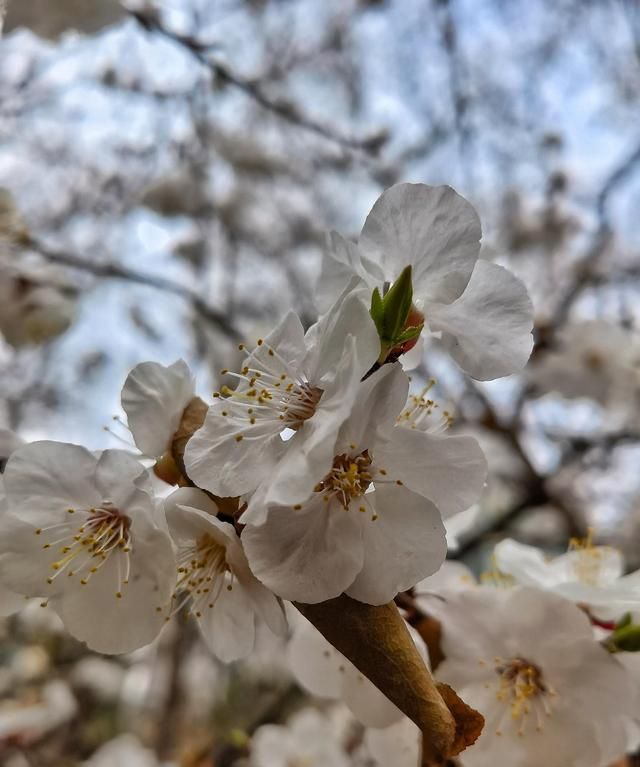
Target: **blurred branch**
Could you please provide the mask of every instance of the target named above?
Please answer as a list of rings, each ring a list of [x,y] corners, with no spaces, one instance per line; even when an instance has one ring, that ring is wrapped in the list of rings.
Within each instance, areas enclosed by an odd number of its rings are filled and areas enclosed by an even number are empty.
[[[282,99],[270,96],[265,92],[263,82],[245,79],[233,72],[227,65],[213,59],[210,54],[211,45],[202,42],[190,35],[180,34],[164,27],[155,9],[147,11],[129,10],[129,14],[149,33],[156,33],[170,40],[188,52],[221,81],[238,89],[260,106],[293,125],[335,143],[348,150],[361,151],[372,156],[376,155],[386,139],[386,134],[380,133],[364,138],[357,138],[346,136],[302,113],[295,105]]]
[[[559,300],[557,309],[548,327],[543,329],[543,338],[552,328],[555,333],[566,321],[573,304],[584,288],[594,282],[608,282],[608,279],[600,279],[594,272],[594,268],[607,248],[612,236],[612,229],[607,208],[610,197],[620,184],[626,180],[640,163],[640,143],[635,150],[618,166],[609,175],[602,186],[596,200],[596,211],[598,219],[598,225],[585,256],[579,266],[576,278]]]
[[[193,308],[202,319],[216,326],[229,337],[236,340],[241,339],[241,333],[222,312],[217,311],[206,303],[201,296],[189,288],[162,277],[137,271],[119,264],[111,263],[99,263],[88,261],[78,256],[53,249],[31,237],[24,244],[33,249],[49,262],[80,270],[102,278],[118,279],[146,286],[181,297],[191,304]]]

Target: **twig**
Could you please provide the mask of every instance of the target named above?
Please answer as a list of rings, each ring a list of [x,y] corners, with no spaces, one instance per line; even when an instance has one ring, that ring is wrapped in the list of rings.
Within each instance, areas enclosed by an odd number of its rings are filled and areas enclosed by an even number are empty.
[[[261,107],[275,114],[282,119],[302,129],[335,143],[348,150],[361,151],[375,157],[387,136],[381,133],[365,138],[355,138],[343,135],[308,116],[301,114],[295,105],[287,101],[267,95],[262,84],[258,81],[245,79],[234,73],[227,65],[216,60],[210,55],[211,45],[203,43],[193,36],[178,33],[165,28],[156,12],[129,10],[129,14],[146,30],[151,33],[156,33],[175,43],[187,51],[222,82],[229,84],[241,91]]]
[[[190,303],[201,318],[216,326],[232,339],[237,340],[241,339],[241,333],[228,319],[223,313],[214,309],[205,302],[201,296],[189,288],[162,277],[137,271],[116,263],[101,263],[89,261],[76,255],[67,253],[54,249],[31,237],[25,244],[37,252],[49,262],[69,267],[104,278],[123,280],[146,286],[181,297]]]

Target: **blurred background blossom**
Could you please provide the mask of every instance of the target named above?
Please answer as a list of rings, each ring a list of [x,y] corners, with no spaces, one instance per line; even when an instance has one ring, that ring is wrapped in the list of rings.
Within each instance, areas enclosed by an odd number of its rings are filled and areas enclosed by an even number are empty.
[[[291,307],[309,324],[315,319],[314,291],[326,229],[354,236],[381,190],[400,180],[451,185],[474,203],[483,220],[483,257],[506,265],[526,282],[536,309],[536,347],[524,374],[489,383],[470,382],[433,345],[414,374],[416,386],[435,377],[429,397],[454,416],[453,430],[475,434],[488,455],[491,474],[482,502],[450,536],[452,557],[485,571],[493,544],[508,535],[557,553],[592,527],[597,541],[621,547],[629,569],[640,567],[640,225],[640,4],[636,1],[522,0],[138,0],[9,0],[0,50],[0,464],[20,441],[47,438],[82,443],[94,450],[131,444],[120,424],[119,393],[128,370],[141,360],[188,361],[203,395],[216,387],[220,368],[233,367],[238,339],[256,339]],[[0,763],[9,767],[71,766],[194,767],[388,764],[388,752],[416,765],[415,732],[370,735],[343,705],[311,696],[289,670],[287,646],[265,637],[251,661],[226,667],[213,660],[189,622],[174,622],[151,647],[117,659],[94,655],[63,633],[54,617],[35,602],[2,622],[0,638]]]

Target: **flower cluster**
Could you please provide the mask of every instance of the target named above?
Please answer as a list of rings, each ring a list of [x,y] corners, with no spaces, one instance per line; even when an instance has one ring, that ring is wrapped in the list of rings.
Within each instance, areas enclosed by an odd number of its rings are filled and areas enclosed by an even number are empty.
[[[381,675],[366,675],[357,655],[344,656],[284,600],[294,602],[302,613],[336,599],[386,609],[396,597],[409,626],[392,609],[411,652],[485,716],[485,730],[463,756],[466,767],[507,764],[517,767],[603,767],[640,743],[636,652],[640,646],[638,573],[625,575],[620,552],[573,539],[567,553],[549,561],[536,549],[505,539],[494,550],[495,571],[479,585],[463,565],[445,561],[448,545],[476,514],[488,468],[476,439],[449,429],[453,418],[430,398],[431,380],[415,390],[405,370],[422,361],[426,343],[440,344],[467,373],[482,381],[518,371],[531,351],[531,307],[524,286],[506,270],[479,258],[481,227],[474,209],[450,188],[402,184],[385,191],[369,214],[357,244],[331,234],[317,291],[320,317],[309,329],[290,311],[265,338],[241,348],[240,369],[221,371],[222,385],[208,404],[196,396],[196,383],[186,364],[140,363],[128,375],[120,397],[136,451],[108,449],[96,454],[76,445],[43,441],[26,444],[7,431],[0,434],[0,611],[8,616],[32,599],[55,612],[69,633],[100,653],[125,653],[151,643],[176,613],[193,616],[210,651],[225,663],[251,654],[260,628],[286,638],[288,664],[303,689],[343,703],[366,728],[348,753],[342,746],[345,721],[306,711],[292,718],[289,730],[271,725],[257,730],[252,748],[251,764],[287,764],[297,760],[322,764],[418,764],[420,740],[417,728],[377,686]]]

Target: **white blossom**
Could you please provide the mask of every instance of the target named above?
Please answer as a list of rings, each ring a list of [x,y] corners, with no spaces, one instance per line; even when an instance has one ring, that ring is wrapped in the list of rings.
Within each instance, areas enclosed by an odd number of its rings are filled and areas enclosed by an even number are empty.
[[[161,767],[153,751],[144,747],[135,735],[125,733],[105,743],[84,763],[84,767]],[[171,763],[165,763],[162,767],[171,767]]]
[[[216,656],[227,663],[249,655],[254,648],[256,619],[261,618],[276,634],[285,635],[286,621],[282,607],[275,596],[264,587],[251,573],[239,538],[232,524],[220,520],[216,517],[217,507],[202,491],[190,488],[181,488],[170,495],[165,501],[167,521],[177,550],[178,577],[173,609],[177,609],[184,603],[190,602],[190,611],[195,616],[207,645]]]
[[[585,540],[573,540],[567,553],[548,559],[540,549],[508,539],[501,541],[494,549],[496,565],[500,571],[514,578],[517,583],[551,591],[575,602],[593,607],[600,614],[619,616],[628,611],[637,611],[640,607],[640,571],[625,576],[622,553],[611,546],[593,546],[590,534]]]
[[[171,441],[180,424],[185,408],[194,397],[195,389],[194,379],[186,363],[181,359],[167,367],[154,362],[142,362],[131,370],[122,389],[121,398],[122,407],[127,415],[128,425],[136,445],[143,455],[153,458],[160,458],[170,447]]]
[[[332,232],[324,261],[320,289],[320,301],[326,306],[326,299],[338,294],[349,283],[366,287],[369,295],[374,288],[384,290],[385,285],[393,283],[407,266],[413,266],[414,306],[424,315],[425,327],[429,332],[437,334],[456,362],[475,379],[487,380],[511,374],[521,369],[529,357],[532,347],[532,308],[525,286],[507,269],[479,258],[481,231],[480,221],[473,207],[450,187],[432,187],[420,184],[398,184],[385,191],[374,205],[365,222],[357,245]]]
[[[366,753],[373,762],[372,767],[420,767],[421,763],[422,736],[417,726],[409,719],[403,716],[399,721],[390,726],[383,729],[367,729],[364,736],[364,745]]]
[[[242,536],[252,570],[266,585],[285,598],[313,603],[334,597],[344,591],[359,600],[380,605],[438,569],[445,556],[446,544],[440,512],[448,516],[472,504],[481,490],[487,469],[483,454],[473,438],[437,436],[395,425],[407,398],[408,380],[399,365],[385,365],[360,385],[358,397],[331,450],[333,458],[328,471],[323,464],[309,467],[309,491],[301,492],[296,462],[281,461],[272,477],[254,495],[241,519],[247,525]]]
[[[10,457],[4,476],[8,512],[0,517],[0,580],[10,588],[28,596],[41,597],[58,612],[67,630],[94,650],[110,653],[126,652],[148,643],[156,636],[164,622],[163,607],[169,599],[175,580],[172,545],[154,501],[146,471],[136,459],[121,450],[106,450],[98,458],[83,448],[70,444],[42,441],[23,446]]]
[[[285,726],[270,724],[259,727],[252,738],[250,762],[251,767],[292,767],[292,765],[309,765],[309,767],[350,767],[351,762],[340,742],[335,724],[330,717],[311,708],[307,708],[293,715]]]
[[[633,401],[640,388],[640,334],[635,330],[627,329],[602,320],[594,320],[571,324],[560,330],[554,348],[542,355],[529,369],[528,376],[535,385],[544,391],[556,391],[568,398],[588,397],[605,406],[617,405],[624,406]]]
[[[556,595],[525,587],[508,589],[479,588],[460,592],[439,603],[437,614],[443,625],[442,644],[445,659],[437,671],[437,677],[453,686],[458,694],[485,717],[485,727],[478,741],[464,752],[464,767],[489,767],[497,764],[517,767],[603,767],[625,752],[630,721],[635,712],[636,696],[633,683],[620,664],[594,640],[589,618],[578,607]]]
[[[239,374],[233,374],[239,382],[236,389],[223,388],[221,395],[209,410],[204,424],[188,442],[185,461],[189,477],[201,487],[219,496],[237,496],[254,490],[263,481],[269,478],[284,459],[294,466],[298,485],[306,490],[314,484],[313,469],[318,464],[330,470],[336,434],[349,415],[359,392],[359,382],[377,358],[380,346],[378,336],[366,306],[357,295],[346,294],[333,309],[305,334],[299,318],[292,312],[248,355],[245,365]],[[285,430],[296,432],[286,442],[281,436]]]

